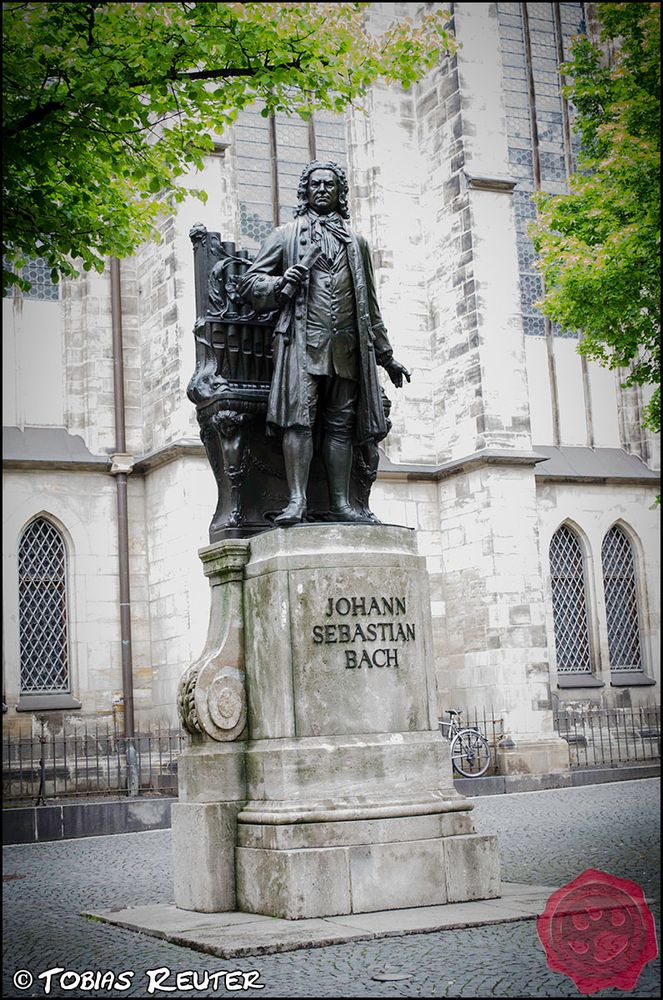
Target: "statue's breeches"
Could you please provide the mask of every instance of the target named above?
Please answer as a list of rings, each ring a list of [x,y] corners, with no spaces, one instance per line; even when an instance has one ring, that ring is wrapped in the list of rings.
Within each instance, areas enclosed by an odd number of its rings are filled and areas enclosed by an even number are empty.
[[[317,411],[320,406],[325,437],[331,437],[340,441],[350,441],[353,435],[359,386],[357,381],[337,376],[328,377],[305,372],[311,427],[315,422]]]

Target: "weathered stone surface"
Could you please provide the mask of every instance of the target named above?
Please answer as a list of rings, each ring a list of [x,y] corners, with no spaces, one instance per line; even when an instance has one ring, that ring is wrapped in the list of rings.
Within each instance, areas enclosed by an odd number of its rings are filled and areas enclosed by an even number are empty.
[[[360,733],[393,733],[429,730],[437,725],[437,708],[431,656],[430,597],[424,560],[417,555],[415,535],[406,529],[388,526],[338,525],[314,525],[266,533],[251,540],[251,556],[246,568],[245,600],[247,632],[247,682],[249,690],[249,728],[252,739],[282,737],[296,733],[298,737]]]
[[[498,866],[495,840],[477,837],[469,814],[473,806],[454,789],[449,746],[438,731],[431,653],[430,599],[424,566],[411,531],[390,526],[313,525],[277,530],[252,538],[245,573],[243,610],[246,648],[235,650],[237,662],[245,665],[249,707],[246,739],[231,745],[201,743],[185,752],[181,772],[182,810],[190,803],[194,812],[175,815],[177,851],[193,843],[195,864],[178,859],[177,904],[190,909],[228,909],[235,876],[237,907],[249,912],[294,919],[442,904],[448,899],[447,842],[459,842],[451,867],[470,858],[474,840],[479,863],[471,879],[458,874],[453,898],[490,898]],[[236,578],[226,577],[221,542],[202,553],[213,585],[213,611],[206,650],[217,650],[220,632],[241,636]],[[211,888],[202,886],[207,871]],[[222,868],[221,883],[214,850]]]
[[[451,775],[449,744],[434,732],[376,734],[294,739],[251,741],[247,744],[246,766],[248,798],[256,800],[309,800],[351,798],[364,795],[374,802],[416,796],[417,792],[426,793],[438,789],[439,797],[459,801],[459,796],[454,790]]]
[[[439,905],[447,902],[444,857],[446,840],[428,840],[358,846],[349,849],[349,857],[352,900],[352,913],[358,913],[386,909],[396,909],[418,906]]]
[[[236,910],[234,847],[236,831],[236,818],[239,806],[228,803],[174,803],[172,807],[172,834],[174,869],[174,888],[176,905],[183,909],[201,912],[220,912]]]
[[[343,942],[407,935],[531,919],[543,911],[554,886],[538,886],[501,883],[501,898],[489,901],[461,903],[296,920],[285,920],[252,913],[227,913],[196,915],[166,904],[95,910],[87,914],[110,925],[135,931],[223,958],[279,953],[296,949],[310,949]],[[393,951],[394,958],[400,954],[398,941]]]
[[[500,895],[500,868],[496,836],[471,835],[447,838],[444,842],[444,857],[448,898],[449,903],[492,898]]]
[[[210,744],[189,747],[178,757],[178,792],[180,802],[218,802],[243,801],[246,797],[245,742],[236,742],[227,744]]]
[[[495,837],[471,835],[381,843],[368,843],[345,847],[319,847],[304,849],[256,849],[240,847],[236,850],[238,904],[242,910],[292,919],[307,917],[439,905],[449,902],[493,898],[499,895],[499,866]]]
[[[294,690],[289,676],[290,668],[292,637],[288,611],[287,574],[266,573],[256,579],[247,580],[244,589],[244,606],[246,625],[246,649],[251,663],[247,691],[250,735],[255,739],[270,739],[295,736]],[[251,654],[254,649],[263,651],[263,656],[256,658]],[[262,613],[263,608],[272,610],[272,615]]]
[[[347,851],[343,849],[329,849],[272,851],[236,848],[237,874],[237,906],[244,911],[291,919],[327,916],[351,912],[351,903]]]
[[[244,822],[238,825],[238,846],[282,850],[324,846],[335,847],[354,845],[371,845],[409,840],[430,840],[436,838],[473,833],[471,817],[466,811],[440,814],[347,821],[305,823],[282,825],[252,825]]]
[[[237,862],[241,906],[260,912],[299,917],[446,903],[445,841],[473,837],[469,804],[453,788],[448,744],[437,735],[437,704],[430,660],[431,638],[428,583],[412,532],[391,526],[332,525],[273,532],[251,539],[251,556],[246,566],[247,670],[250,739],[246,751],[247,803],[239,815]],[[331,866],[336,874],[333,893],[325,883]],[[491,896],[491,886],[483,886],[480,894]]]
[[[244,619],[242,605],[243,568],[248,557],[248,543],[232,538],[200,552],[206,574],[210,580],[211,590],[210,619],[206,642],[202,653],[183,675],[178,688],[178,708],[181,721],[189,733],[222,742],[237,740],[243,733],[246,725],[247,707],[244,667]]]

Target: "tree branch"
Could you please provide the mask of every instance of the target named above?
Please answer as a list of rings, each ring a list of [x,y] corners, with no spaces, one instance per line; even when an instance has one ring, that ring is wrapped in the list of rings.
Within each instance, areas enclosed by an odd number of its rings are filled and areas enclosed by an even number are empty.
[[[251,67],[242,67],[238,68],[229,68],[183,72],[174,71],[168,74],[170,80],[200,80],[252,76],[256,75],[256,70]],[[293,61],[273,65],[264,64],[261,68],[270,72],[277,70],[301,70],[301,53]],[[142,86],[145,82],[133,84],[133,86]]]
[[[2,133],[4,138],[8,138],[39,123],[55,111],[61,110],[65,105],[63,101],[53,100],[49,100],[45,104],[33,109],[12,125],[3,128]]]
[[[174,82],[183,81],[224,79],[256,76],[257,70],[253,67],[227,67],[226,68],[184,72],[172,70],[165,75],[167,79]],[[66,106],[65,102],[56,100],[49,100],[39,107],[33,109],[13,124],[2,129],[3,138],[8,139],[40,123],[54,112],[61,110]],[[274,64],[265,63],[261,68],[263,71],[272,72],[276,70],[301,70],[301,53],[292,60],[284,63]],[[143,80],[138,80],[127,84],[130,88],[134,89],[148,85],[155,81]]]

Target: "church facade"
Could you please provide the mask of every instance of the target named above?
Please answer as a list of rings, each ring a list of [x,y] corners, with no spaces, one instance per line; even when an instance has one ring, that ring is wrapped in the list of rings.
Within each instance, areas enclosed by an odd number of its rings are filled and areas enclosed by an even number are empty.
[[[187,201],[161,224],[161,238],[115,268],[53,285],[39,260],[30,266],[33,290],[4,300],[4,701],[9,729],[46,712],[73,719],[120,718],[130,695],[138,730],[154,722],[176,725],[176,683],[204,645],[210,603],[199,559],[217,494],[186,388],[195,366],[193,257],[188,232],[199,221],[252,254],[274,226],[291,219],[300,169],[312,158],[338,161],[348,169],[353,226],[365,235],[371,248],[382,312],[396,355],[414,374],[403,392],[390,391],[392,431],[385,441],[371,506],[382,522],[414,528],[429,570],[440,712],[460,705],[501,714],[507,731],[525,743],[554,737],[553,715],[557,705],[641,706],[660,703],[658,541],[660,473],[657,437],[642,428],[643,391],[619,387],[624,376],[581,359],[577,338],[553,327],[535,307],[543,291],[527,229],[535,189],[563,193],[575,159],[571,109],[561,94],[559,67],[574,34],[591,29],[591,4],[455,3],[452,24],[462,47],[409,91],[376,86],[361,110],[342,117],[315,115],[311,125],[279,115],[264,119],[258,107],[243,112],[192,181],[208,190],[209,202]],[[418,4],[375,4],[376,23],[417,12]]]

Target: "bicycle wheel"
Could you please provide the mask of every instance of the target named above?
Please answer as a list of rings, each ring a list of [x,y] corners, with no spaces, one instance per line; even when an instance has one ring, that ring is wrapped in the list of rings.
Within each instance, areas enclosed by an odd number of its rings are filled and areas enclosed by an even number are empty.
[[[451,745],[451,757],[453,768],[461,775],[467,777],[475,777],[483,775],[489,768],[491,761],[491,756],[488,742],[482,734],[472,729],[462,729],[453,739]]]

